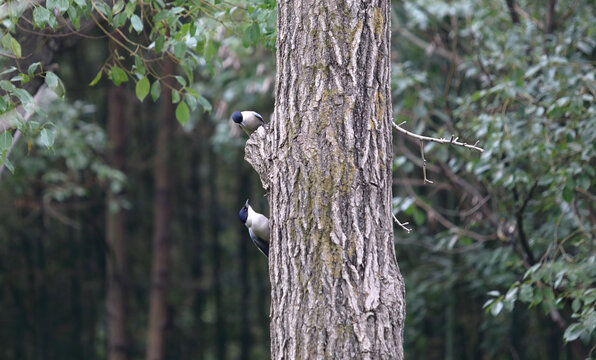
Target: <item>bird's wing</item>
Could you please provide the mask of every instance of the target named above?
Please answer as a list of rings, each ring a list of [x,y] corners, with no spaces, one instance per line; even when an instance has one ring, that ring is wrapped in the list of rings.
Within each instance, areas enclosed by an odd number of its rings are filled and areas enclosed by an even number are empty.
[[[269,221],[267,217],[259,213],[255,213],[253,217],[252,216],[252,221],[251,226],[254,233],[260,238],[266,241],[269,241],[270,236]]]
[[[253,112],[253,115],[259,119],[260,119],[260,121],[264,123],[264,119],[263,118],[259,113]]]
[[[268,257],[269,249],[269,245],[267,242],[260,238],[256,235],[254,233],[250,228],[249,230],[249,234],[253,242],[259,249],[264,255]]]

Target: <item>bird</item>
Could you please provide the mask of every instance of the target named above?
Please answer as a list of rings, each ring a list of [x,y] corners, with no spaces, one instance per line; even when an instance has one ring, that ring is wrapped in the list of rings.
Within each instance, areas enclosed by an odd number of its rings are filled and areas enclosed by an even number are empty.
[[[256,112],[252,111],[243,111],[241,112],[237,111],[232,114],[232,120],[240,126],[249,136],[259,127],[265,124],[262,116]]]
[[[250,237],[253,242],[264,255],[268,257],[269,249],[269,242],[270,236],[269,221],[267,217],[253,210],[249,203],[248,199],[245,204],[240,210],[239,215],[240,220],[248,229]]]

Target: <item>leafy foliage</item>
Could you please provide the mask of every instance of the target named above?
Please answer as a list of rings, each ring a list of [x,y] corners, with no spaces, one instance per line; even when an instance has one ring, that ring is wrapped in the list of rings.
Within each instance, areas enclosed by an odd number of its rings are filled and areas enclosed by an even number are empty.
[[[515,2],[517,18],[515,22],[505,3],[457,1],[450,4],[421,0],[399,5],[395,16],[400,20],[396,35],[404,64],[396,65],[393,74],[398,122],[408,120],[420,131],[443,136],[453,134],[473,141],[478,138],[485,151],[482,156],[430,144],[425,149],[431,175],[441,181],[436,185],[412,186],[412,181],[405,181],[406,192],[394,200],[398,209],[415,220],[415,224],[436,223],[445,229],[438,239],[426,238],[426,229],[417,229],[423,242],[437,256],[443,252],[465,254],[466,259],[456,277],[459,284],[466,278],[465,272],[491,265],[490,277],[481,287],[488,294],[484,306],[493,316],[516,309],[517,301],[541,308],[545,316],[563,327],[565,342],[581,338],[584,344],[594,344],[596,323],[594,300],[596,269],[594,264],[596,204],[592,191],[596,186],[596,110],[594,103],[595,16],[587,1],[561,5],[554,33],[545,32],[546,3]],[[406,154],[395,158],[400,177],[413,179],[422,177],[416,167],[405,162],[415,157],[415,152],[402,145]],[[488,255],[495,266],[479,261]],[[559,322],[553,312],[565,318]]]
[[[131,81],[135,81],[137,97],[142,101],[152,88],[151,94],[154,102],[159,98],[161,85],[171,87],[173,98],[178,103],[176,114],[178,121],[183,124],[188,120],[189,110],[195,110],[198,104],[206,111],[210,111],[212,107],[204,96],[200,95],[190,87],[194,82],[194,74],[202,67],[207,67],[213,76],[219,61],[218,49],[226,44],[230,37],[241,38],[245,47],[258,44],[261,39],[270,49],[275,45],[275,1],[265,0],[247,3],[239,2],[166,2],[159,0],[143,2],[118,0],[113,2],[81,0],[73,1],[56,0],[32,4],[32,24],[40,30],[49,29],[56,30],[59,25],[74,26],[75,30],[81,30],[81,19],[89,19],[109,37],[115,45],[101,69],[89,84],[95,86],[105,73],[112,82],[118,86]],[[30,70],[28,74],[19,73],[9,82],[5,80],[0,86],[6,93],[3,98],[0,114],[15,108],[18,104],[27,105],[31,102],[25,91],[14,86],[11,82],[25,83],[34,75],[45,76],[48,86],[60,96],[64,96],[64,87],[60,79],[52,72],[41,71],[33,75]],[[27,5],[6,5],[9,22],[5,22],[1,42],[4,50],[18,58],[22,56],[20,44],[10,33],[16,31],[16,23],[28,10]],[[158,65],[163,58],[170,58],[178,63],[181,74],[176,76],[177,85],[173,87],[162,80],[173,74],[162,74]],[[17,102],[13,101],[13,96],[18,98]]]

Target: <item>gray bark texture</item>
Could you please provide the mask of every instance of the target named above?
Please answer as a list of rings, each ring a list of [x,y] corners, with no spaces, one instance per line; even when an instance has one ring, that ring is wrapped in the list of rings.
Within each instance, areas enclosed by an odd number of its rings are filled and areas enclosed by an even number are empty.
[[[270,209],[271,237],[269,264],[271,287],[271,354],[273,359],[403,359],[403,332],[405,313],[405,289],[395,256],[391,210],[392,158],[392,114],[390,84],[390,0],[354,1],[278,0],[277,76],[275,120],[253,133],[246,146],[246,159],[259,174],[264,188],[268,191]]]

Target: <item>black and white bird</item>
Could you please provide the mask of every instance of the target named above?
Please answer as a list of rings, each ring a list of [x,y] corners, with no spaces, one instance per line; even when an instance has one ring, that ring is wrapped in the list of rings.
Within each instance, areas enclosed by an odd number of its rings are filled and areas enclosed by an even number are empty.
[[[249,136],[259,127],[265,124],[262,116],[256,112],[252,111],[245,111],[239,112],[237,111],[232,114],[232,120],[240,126]]]
[[[269,252],[269,243],[270,235],[269,222],[268,218],[261,214],[254,211],[249,204],[249,200],[247,200],[245,204],[239,212],[239,217],[248,229],[251,240],[267,257]]]

